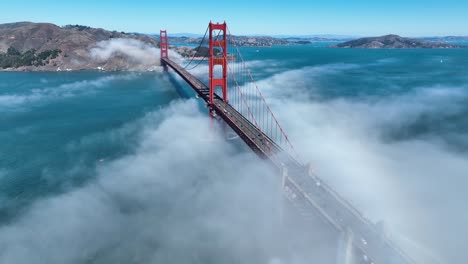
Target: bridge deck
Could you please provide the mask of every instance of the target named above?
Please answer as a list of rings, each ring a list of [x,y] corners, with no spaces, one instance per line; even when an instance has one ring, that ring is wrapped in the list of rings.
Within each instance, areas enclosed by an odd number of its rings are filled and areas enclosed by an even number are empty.
[[[215,96],[214,105],[211,106],[216,113],[218,115],[245,141],[254,152],[264,158],[269,158],[271,153],[277,153],[281,152],[281,148],[267,136],[229,104],[223,101],[219,96]],[[209,88],[203,83],[176,63],[167,59],[161,59],[165,64],[169,66],[181,76],[194,90],[204,101],[208,103],[209,97]]]
[[[247,144],[254,152],[262,158],[269,160],[280,169],[286,169],[285,188],[288,200],[304,214],[316,211],[330,224],[341,232],[351,232],[356,239],[354,246],[369,258],[369,263],[396,264],[413,263],[412,260],[391,243],[383,234],[377,230],[376,226],[365,218],[352,206],[329,187],[316,177],[308,175],[307,170],[291,157],[284,154],[280,147],[229,104],[223,101],[220,97],[216,96],[212,108]],[[199,97],[208,102],[209,98],[209,88],[203,83],[176,63],[168,59],[161,59],[162,63],[170,67],[192,87]]]

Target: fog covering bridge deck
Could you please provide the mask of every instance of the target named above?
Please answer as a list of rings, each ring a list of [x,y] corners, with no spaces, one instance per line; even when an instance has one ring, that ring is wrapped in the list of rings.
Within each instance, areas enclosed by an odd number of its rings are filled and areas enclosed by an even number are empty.
[[[284,178],[284,187],[288,200],[304,215],[314,212],[319,214],[325,221],[341,232],[346,232],[354,237],[353,246],[364,256],[365,262],[377,264],[381,263],[396,264],[414,263],[411,259],[391,243],[377,227],[366,219],[350,204],[314,175],[310,175],[306,168],[289,155],[283,153],[281,148],[235,109],[218,96],[214,96],[214,103],[211,107],[243,140],[258,156],[271,162],[275,166],[287,174]],[[191,86],[198,96],[208,103],[209,99],[209,88],[202,82],[178,64],[167,58],[161,58],[162,64],[170,67]]]

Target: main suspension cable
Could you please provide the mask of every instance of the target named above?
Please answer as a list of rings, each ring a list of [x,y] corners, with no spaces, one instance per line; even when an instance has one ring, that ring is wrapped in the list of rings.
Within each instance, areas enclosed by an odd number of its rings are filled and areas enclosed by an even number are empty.
[[[203,37],[199,45],[196,50],[196,52],[192,55],[191,59],[188,64],[184,66],[184,70],[185,69],[192,63],[194,59],[196,54],[198,54],[198,53],[204,42],[208,32],[209,28],[208,26]]]
[[[204,57],[200,60],[199,61],[196,65],[188,69],[184,67],[186,70],[190,70],[194,69],[200,65],[202,61],[203,62],[206,59],[209,54],[209,52],[208,52],[206,53],[205,53]],[[221,32],[222,31],[219,31],[217,36],[215,40],[216,41],[218,41],[219,36]]]

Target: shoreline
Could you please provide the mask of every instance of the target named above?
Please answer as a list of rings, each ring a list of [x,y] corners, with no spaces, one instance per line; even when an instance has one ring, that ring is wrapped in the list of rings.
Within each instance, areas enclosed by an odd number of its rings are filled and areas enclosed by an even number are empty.
[[[0,69],[0,73],[9,72],[33,72],[50,73],[55,72],[59,73],[74,72],[92,72],[115,73],[123,72],[132,73],[132,72],[136,73],[159,72],[160,65],[154,65],[145,70],[137,69],[106,69],[103,67],[83,68],[77,69],[67,68],[63,69],[59,68],[49,68],[45,69],[41,68],[33,68],[29,67],[25,68],[14,68]],[[311,48],[320,48],[344,50],[366,50],[372,52],[380,50],[385,51],[417,51],[421,50],[442,51],[464,51],[468,50],[468,46],[451,47],[437,48],[377,48],[355,47],[340,47],[326,46],[316,47],[309,45],[300,45],[303,46],[311,46]],[[197,62],[202,61],[208,59],[205,57],[194,57],[193,59],[190,57],[182,57],[186,62],[192,60]],[[292,47],[290,46],[285,46],[282,45],[278,46],[271,46],[274,47]],[[235,61],[237,58],[230,58],[229,61]],[[172,50],[181,55],[183,55],[176,50]],[[270,47],[257,47],[260,48],[272,48]],[[255,48],[253,47],[246,47],[249,48]]]

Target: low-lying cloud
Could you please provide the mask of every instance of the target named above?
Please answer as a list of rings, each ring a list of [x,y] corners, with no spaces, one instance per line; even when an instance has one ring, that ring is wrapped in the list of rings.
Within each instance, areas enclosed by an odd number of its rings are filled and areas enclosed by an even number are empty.
[[[453,137],[467,138],[460,130],[452,129],[452,134],[442,133],[417,134],[410,128],[421,120],[435,129],[445,123],[447,118],[465,113],[468,96],[468,87],[445,87],[438,85],[431,87],[421,87],[398,95],[378,96],[360,96],[322,99],[313,81],[306,83],[307,96],[297,92],[297,85],[290,80],[307,80],[318,71],[322,74],[339,74],[339,67],[326,65],[323,70],[313,67],[282,73],[257,83],[265,91],[275,113],[302,155],[312,162],[320,175],[342,194],[349,199],[374,222],[383,221],[393,238],[402,244],[409,253],[422,263],[446,263],[463,261],[467,257],[462,248],[468,235],[468,230],[465,225],[468,220],[468,214],[465,209],[464,183],[468,183],[468,157],[467,152],[459,152],[447,147],[447,142]],[[405,136],[399,137],[394,134],[403,132]],[[431,120],[437,121],[439,125],[435,126]],[[331,66],[334,70],[329,72]]]
[[[144,119],[144,125],[133,153],[113,161],[100,163],[96,169],[96,179],[79,189],[37,202],[13,222],[0,227],[0,263],[141,263],[168,262],[197,263],[242,262],[279,263],[284,251],[293,251],[300,260],[312,260],[300,256],[322,244],[319,230],[309,237],[317,238],[317,244],[300,243],[306,250],[297,251],[295,247],[284,249],[286,233],[278,234],[278,178],[250,152],[243,152],[224,141],[222,133],[212,131],[209,119],[198,111],[196,100],[172,103],[168,108],[149,114]],[[334,64],[281,73],[258,83],[293,142],[302,155],[314,164],[319,175],[353,203],[374,222],[383,220],[390,233],[410,254],[425,263],[461,262],[467,258],[463,249],[467,235],[468,213],[464,210],[466,174],[468,170],[467,155],[447,149],[437,135],[422,137],[413,135],[389,141],[388,131],[405,128],[421,117],[440,113],[444,116],[462,113],[467,94],[465,87],[424,87],[396,96],[341,98],[322,100],[314,88],[314,78],[319,74],[337,74],[356,65]],[[159,51],[131,41],[111,40],[109,44],[101,43],[93,52],[95,58],[104,62],[116,56],[131,56],[136,63],[140,60],[158,62]],[[298,84],[307,86],[307,96],[299,96],[296,89]],[[139,50],[134,53],[123,51],[129,46]],[[291,80],[308,80],[303,83],[291,83]],[[76,93],[75,85],[65,89]],[[303,263],[293,258],[292,263]]]
[[[198,104],[194,99],[184,102],[175,102],[165,109],[148,114],[143,120],[145,124],[139,135],[139,142],[133,153],[113,161],[100,163],[96,169],[96,178],[84,187],[53,197],[37,201],[23,214],[9,224],[0,227],[0,263],[28,264],[33,263],[55,264],[70,263],[160,263],[170,262],[183,263],[236,263],[240,262],[277,263],[284,253],[281,249],[287,237],[279,235],[279,176],[252,153],[241,151],[225,141],[216,124],[210,124],[209,118],[198,111]]]
[[[97,62],[102,64],[102,68],[111,70],[114,68],[139,71],[151,71],[160,70],[160,49],[142,41],[134,39],[112,39],[110,40],[102,41],[97,43],[96,46],[90,49],[90,57]],[[169,51],[169,56],[174,60],[179,61],[181,57],[176,53],[172,51]]]

